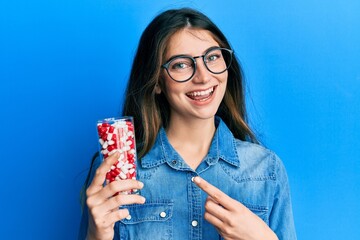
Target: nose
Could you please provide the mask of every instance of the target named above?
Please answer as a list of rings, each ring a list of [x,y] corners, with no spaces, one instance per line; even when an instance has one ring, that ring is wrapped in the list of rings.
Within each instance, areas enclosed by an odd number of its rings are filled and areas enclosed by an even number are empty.
[[[205,83],[209,81],[210,81],[211,77],[212,77],[211,72],[210,73],[205,64],[203,60],[202,56],[198,56],[200,57],[196,57],[196,71],[192,81],[196,83]]]

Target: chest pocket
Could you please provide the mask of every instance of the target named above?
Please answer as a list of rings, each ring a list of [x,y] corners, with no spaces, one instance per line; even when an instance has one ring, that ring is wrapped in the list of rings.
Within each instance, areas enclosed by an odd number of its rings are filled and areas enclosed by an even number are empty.
[[[268,208],[264,206],[253,205],[245,203],[244,204],[245,206],[260,218],[268,225],[269,225],[268,210]]]
[[[245,207],[246,207],[260,218],[268,225],[269,225],[268,216],[268,208],[266,207],[254,205],[249,204],[245,204],[243,203]],[[219,239],[224,240],[224,238],[219,236]]]
[[[173,201],[169,200],[165,200],[161,199],[163,200],[148,201],[141,205],[129,205],[125,207],[129,210],[130,216],[120,221],[120,226],[119,232],[121,240],[128,240],[132,239],[141,240],[157,239],[162,240],[169,240],[173,239],[173,226],[172,222],[173,210]]]

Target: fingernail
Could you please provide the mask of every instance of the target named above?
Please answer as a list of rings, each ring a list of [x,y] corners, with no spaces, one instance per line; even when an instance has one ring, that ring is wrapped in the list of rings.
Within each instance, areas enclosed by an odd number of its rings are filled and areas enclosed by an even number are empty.
[[[139,184],[139,189],[143,188],[144,184],[142,182],[138,182]]]
[[[201,180],[200,177],[196,176],[195,178],[194,176],[191,180],[196,183],[200,183]]]

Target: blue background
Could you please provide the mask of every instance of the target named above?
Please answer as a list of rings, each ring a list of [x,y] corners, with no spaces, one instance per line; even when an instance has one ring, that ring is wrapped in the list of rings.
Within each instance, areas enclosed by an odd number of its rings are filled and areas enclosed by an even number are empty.
[[[296,227],[299,239],[359,239],[360,233],[360,173],[360,126],[359,121],[360,113],[360,0],[330,1],[288,1],[282,0],[272,1],[207,1],[199,0],[189,1],[59,0],[7,1],[0,1],[0,51],[1,167],[0,228],[1,239],[75,239],[80,217],[79,192],[87,172],[91,156],[97,149],[95,122],[101,118],[119,115],[124,90],[133,57],[141,32],[153,17],[161,11],[169,8],[189,6],[202,10],[225,32],[245,70],[251,122],[264,145],[274,150],[282,159],[287,169],[291,186]]]

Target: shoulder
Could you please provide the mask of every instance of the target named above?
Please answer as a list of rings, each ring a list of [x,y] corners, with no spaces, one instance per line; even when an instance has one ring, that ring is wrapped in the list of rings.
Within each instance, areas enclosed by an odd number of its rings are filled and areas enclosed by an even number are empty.
[[[276,180],[279,176],[279,171],[282,172],[283,170],[283,164],[281,160],[276,153],[269,149],[261,145],[236,139],[235,138],[235,143],[236,149],[240,163],[240,167],[243,173],[250,177],[255,178],[259,180],[263,179]]]

